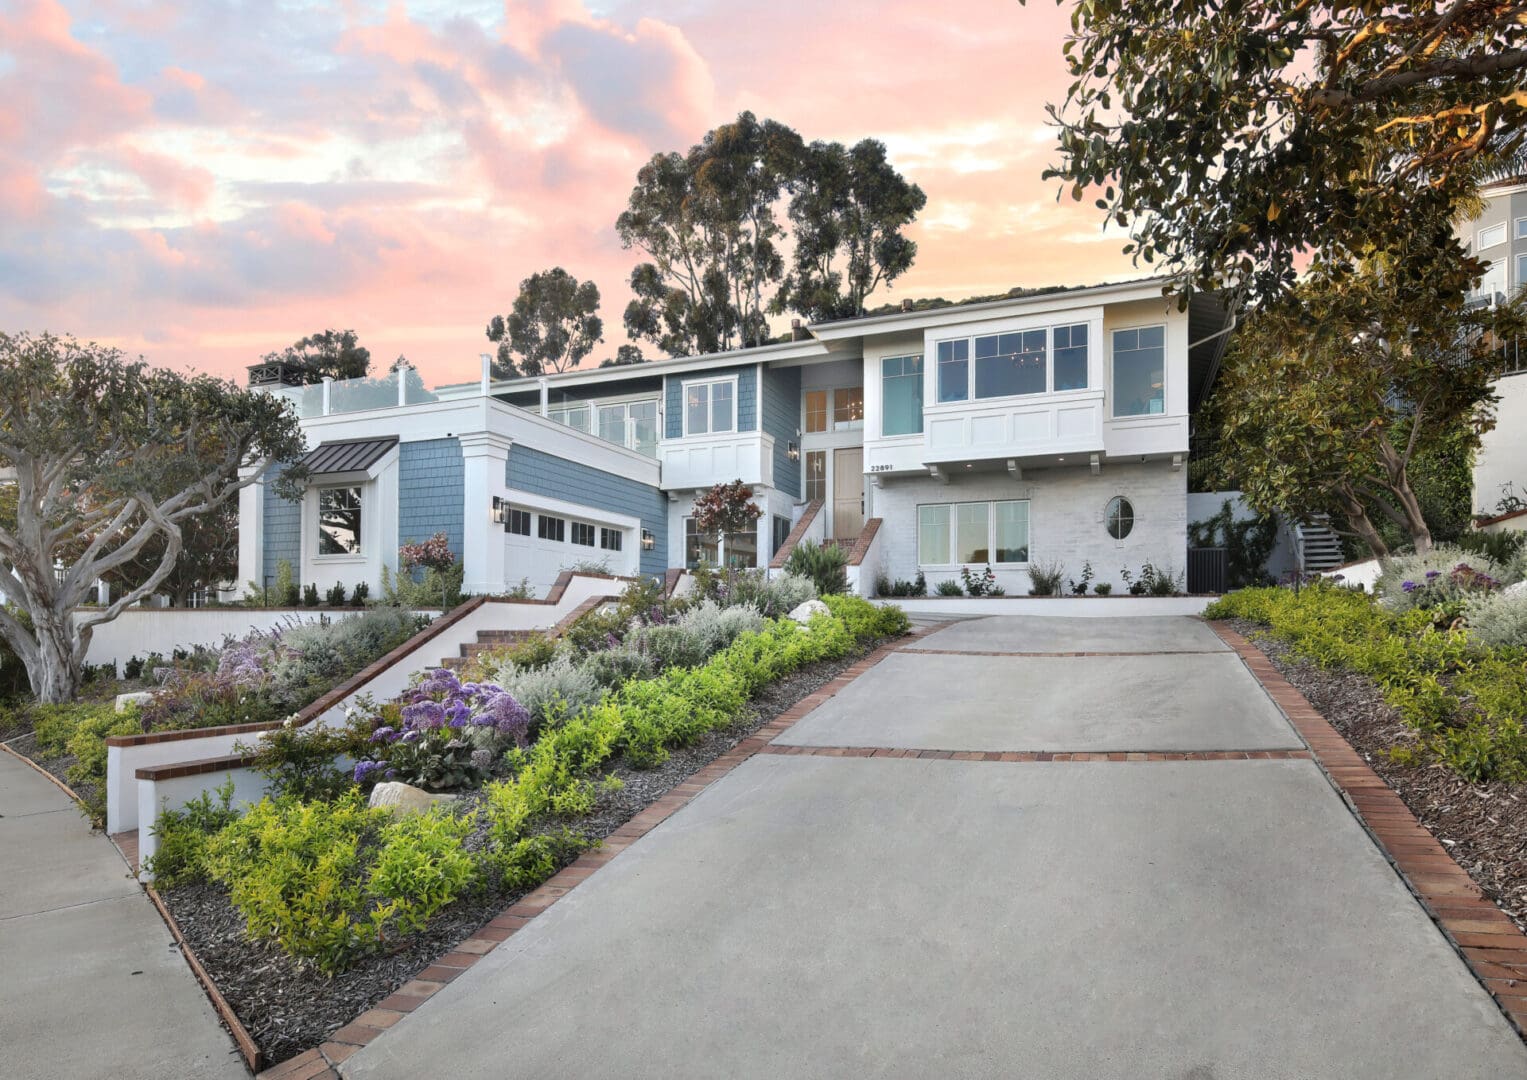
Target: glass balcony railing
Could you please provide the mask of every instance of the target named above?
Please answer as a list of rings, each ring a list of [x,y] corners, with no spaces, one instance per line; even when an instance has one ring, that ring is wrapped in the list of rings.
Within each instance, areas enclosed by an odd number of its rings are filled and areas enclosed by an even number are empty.
[[[437,395],[426,389],[417,371],[411,367],[398,372],[392,372],[381,378],[349,379],[296,387],[283,387],[276,391],[293,401],[302,419],[426,403],[438,400]],[[402,373],[402,386],[400,392],[399,379]]]

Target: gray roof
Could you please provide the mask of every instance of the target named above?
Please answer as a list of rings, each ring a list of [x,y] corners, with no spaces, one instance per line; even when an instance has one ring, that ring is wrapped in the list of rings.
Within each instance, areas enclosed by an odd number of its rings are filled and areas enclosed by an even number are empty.
[[[367,470],[399,442],[397,435],[368,439],[324,442],[306,454],[302,461],[311,475],[343,473]]]

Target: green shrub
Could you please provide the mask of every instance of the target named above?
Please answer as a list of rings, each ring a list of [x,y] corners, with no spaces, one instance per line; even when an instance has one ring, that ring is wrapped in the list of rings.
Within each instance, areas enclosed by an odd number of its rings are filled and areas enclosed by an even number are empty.
[[[309,583],[303,587],[302,596],[303,605],[309,607],[317,607],[320,601],[319,592],[316,584]]]
[[[1454,574],[1460,566],[1466,566],[1476,574],[1483,574],[1501,584],[1511,584],[1516,578],[1510,569],[1486,555],[1469,553],[1454,545],[1439,545],[1423,555],[1407,554],[1388,557],[1380,561],[1380,573],[1374,584],[1374,593],[1385,607],[1396,612],[1404,612],[1419,607],[1448,607],[1456,615],[1468,601],[1491,590],[1471,574]]]
[[[1324,667],[1342,668],[1368,676],[1379,686],[1387,703],[1422,736],[1421,747],[1470,781],[1527,779],[1527,739],[1519,722],[1527,712],[1527,673],[1517,649],[1494,650],[1480,645],[1467,633],[1436,628],[1430,612],[1416,607],[1399,613],[1376,603],[1365,594],[1320,582],[1299,590],[1264,588],[1243,590],[1224,597],[1205,609],[1206,618],[1240,617],[1267,624],[1274,636],[1289,643],[1294,654]],[[1396,756],[1415,756],[1408,750]]]
[[[582,661],[582,668],[597,685],[606,689],[614,689],[630,679],[651,677],[656,671],[656,665],[652,658],[631,644],[624,643],[618,646],[591,654]]]
[[[380,605],[410,609],[455,608],[465,599],[462,589],[465,563],[458,561],[444,570],[427,568],[417,582],[408,572],[401,572],[394,576],[385,565],[381,572]]]
[[[927,595],[927,583],[923,571],[919,570],[913,580],[898,579],[892,580],[884,575],[878,577],[876,583],[876,595],[883,597],[919,597]]]
[[[1490,532],[1475,530],[1466,531],[1455,541],[1458,548],[1469,555],[1485,556],[1501,567],[1508,567],[1522,555],[1527,544],[1527,531],[1510,529],[1502,531]]]
[[[708,656],[731,644],[741,633],[760,630],[764,624],[764,616],[751,605],[721,607],[715,601],[707,600],[680,615],[675,624],[696,639],[702,656]]]
[[[841,546],[834,544],[819,545],[809,540],[797,545],[786,560],[784,568],[790,574],[810,579],[814,585],[819,596],[845,593],[847,589],[847,578],[848,552]]]
[[[1464,609],[1469,635],[1484,645],[1500,648],[1507,647],[1527,648],[1527,596],[1509,596],[1498,591],[1470,600]]]
[[[692,667],[703,662],[707,655],[702,640],[695,634],[676,624],[644,626],[632,638],[637,649],[650,658],[655,668],[660,671],[672,668]]]
[[[1065,566],[1057,560],[1047,560],[1031,559],[1028,570],[1030,584],[1029,595],[1040,596],[1051,596],[1060,595],[1062,584],[1065,578]]]
[[[1227,573],[1229,589],[1236,589],[1252,585],[1270,583],[1272,579],[1265,567],[1277,541],[1278,525],[1275,516],[1253,517],[1240,520],[1235,519],[1232,501],[1226,498],[1217,512],[1209,518],[1188,524],[1189,548],[1226,548]]]
[[[946,579],[938,583],[936,587],[936,594],[940,596],[964,596],[964,591],[963,587],[959,581],[951,579]]]
[[[785,615],[803,603],[818,596],[816,586],[810,578],[786,572],[771,579],[765,569],[752,570],[730,570],[715,574],[713,586],[701,597],[726,608],[747,606],[770,618]]]
[[[336,727],[311,722],[303,726],[283,725],[260,736],[252,747],[238,746],[239,752],[252,752],[255,759],[252,767],[270,782],[272,796],[289,796],[303,800],[339,798],[354,785],[351,773],[340,764],[345,758],[358,759],[368,751],[369,725],[359,724]]]
[[[345,587],[340,583],[336,582],[325,594],[326,601],[331,608],[341,608],[346,605],[347,597],[347,593]]]
[[[875,605],[861,598],[848,596],[829,596],[823,598],[833,616],[842,620],[853,638],[860,641],[896,636],[906,633],[910,628],[910,622],[903,610],[895,605]]]
[[[402,930],[421,931],[431,917],[479,882],[480,868],[462,844],[475,827],[473,816],[457,817],[438,806],[425,813],[409,813],[387,826],[369,872],[366,893],[388,907]]]
[[[522,668],[516,663],[489,672],[488,679],[508,692],[530,712],[532,735],[553,719],[556,711],[575,712],[590,706],[599,700],[605,690],[585,664],[575,664],[571,656],[563,652],[549,663],[533,668]]]
[[[209,839],[241,816],[231,805],[234,784],[231,777],[216,789],[217,801],[206,791],[179,810],[163,810],[153,831],[158,840],[157,851],[145,863],[145,868],[153,875],[156,887],[163,890],[205,879],[207,871],[206,860]]]

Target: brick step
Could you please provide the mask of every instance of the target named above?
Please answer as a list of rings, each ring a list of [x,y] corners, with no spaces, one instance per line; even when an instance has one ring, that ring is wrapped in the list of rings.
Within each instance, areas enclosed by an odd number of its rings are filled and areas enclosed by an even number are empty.
[[[534,636],[539,632],[528,630],[485,630],[478,633],[478,642],[507,643],[516,643]]]

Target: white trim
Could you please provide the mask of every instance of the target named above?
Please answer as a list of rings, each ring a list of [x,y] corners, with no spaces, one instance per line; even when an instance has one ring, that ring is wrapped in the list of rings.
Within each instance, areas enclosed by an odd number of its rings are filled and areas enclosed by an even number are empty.
[[[1511,229],[1505,220],[1478,229],[1476,233],[1476,253],[1505,243],[1511,236]],[[1501,230],[1500,238],[1487,243],[1485,239],[1486,234],[1492,232],[1497,229]]]
[[[595,510],[585,505],[505,487],[499,494],[513,507],[584,522],[590,524],[623,529],[638,529],[642,526],[639,518],[616,513]],[[536,526],[532,524],[531,537],[535,538]],[[505,535],[520,535],[524,534],[506,533]]]

